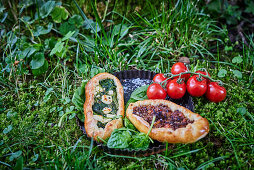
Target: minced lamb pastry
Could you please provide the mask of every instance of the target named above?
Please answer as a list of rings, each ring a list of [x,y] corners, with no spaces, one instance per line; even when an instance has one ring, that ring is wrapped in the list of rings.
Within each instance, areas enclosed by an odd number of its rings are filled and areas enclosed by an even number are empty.
[[[139,101],[135,103],[130,103],[128,109],[127,107],[126,114],[127,118],[131,121],[138,130],[144,133],[148,133],[150,127],[152,123],[153,118],[155,115],[155,122],[149,136],[153,139],[163,142],[176,143],[192,143],[206,136],[209,131],[209,124],[207,120],[198,114],[192,112],[186,108],[178,105],[172,102],[166,100],[162,100],[156,99],[158,100],[149,100]]]
[[[123,126],[122,119],[124,116],[124,105],[123,88],[118,78],[108,73],[100,73],[93,77],[87,84],[85,88],[85,92],[86,100],[84,104],[85,125],[85,129],[88,136],[93,138],[99,142],[99,138],[106,139],[110,136],[114,129],[120,128]]]

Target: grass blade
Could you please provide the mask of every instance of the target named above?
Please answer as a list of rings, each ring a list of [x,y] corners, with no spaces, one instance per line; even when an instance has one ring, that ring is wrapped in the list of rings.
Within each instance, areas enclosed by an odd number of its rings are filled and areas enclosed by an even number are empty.
[[[96,33],[98,37],[99,36],[94,28],[90,23],[88,19],[83,11],[79,6],[76,1],[77,0],[74,0],[74,2],[79,11],[81,15],[85,21],[86,22],[87,22],[90,28],[91,28],[95,35]]]
[[[195,169],[199,170],[202,169],[206,169],[206,167],[215,162],[218,161],[222,160],[229,157],[230,156],[220,156],[222,157],[218,157],[203,163]]]
[[[95,5],[93,1],[91,0],[91,4],[95,15],[96,20],[98,23],[100,27],[100,29],[101,29],[105,39],[106,39],[107,43],[109,43],[108,38],[103,25],[102,24],[101,20],[99,16],[96,7],[95,9]]]

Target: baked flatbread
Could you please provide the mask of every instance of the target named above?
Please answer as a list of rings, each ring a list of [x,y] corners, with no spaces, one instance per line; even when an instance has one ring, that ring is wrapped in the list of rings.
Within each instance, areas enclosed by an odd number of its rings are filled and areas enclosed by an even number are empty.
[[[122,121],[124,116],[124,105],[123,88],[118,78],[111,74],[107,73],[100,73],[93,77],[87,84],[85,88],[85,92],[86,100],[84,104],[85,125],[85,129],[88,136],[93,138],[98,141],[99,141],[98,137],[105,139],[110,136],[114,129],[120,128],[124,125]]]
[[[200,115],[192,112],[186,108],[169,101],[165,100],[155,99],[157,100],[150,100],[138,101],[134,103],[130,103],[126,111],[126,115],[127,117],[139,131],[144,133],[148,133],[154,114],[156,117],[155,122],[151,131],[149,135],[152,139],[157,140],[161,142],[176,143],[192,143],[202,138],[208,134],[209,130],[209,124],[206,118],[201,117]]]

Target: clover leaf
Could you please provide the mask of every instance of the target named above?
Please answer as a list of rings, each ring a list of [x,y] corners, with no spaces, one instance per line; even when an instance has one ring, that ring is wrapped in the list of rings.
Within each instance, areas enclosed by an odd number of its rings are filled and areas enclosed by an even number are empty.
[[[51,56],[57,53],[57,52],[61,52],[63,48],[64,44],[64,42],[60,41],[58,41],[55,45],[51,52],[50,51],[50,56]]]
[[[62,35],[66,35],[67,33],[71,31],[75,31],[76,27],[75,29],[75,25],[69,24],[68,22],[64,22],[63,25],[62,23],[59,29],[59,30]]]
[[[221,69],[218,73],[218,77],[226,77],[224,76],[228,73],[227,72],[225,69]]]
[[[239,63],[237,64],[242,63],[243,60],[241,56],[237,56],[239,57],[235,57],[232,59],[232,63]]]
[[[78,28],[81,26],[82,26],[83,22],[83,20],[81,16],[77,15],[73,15],[68,21],[69,24],[74,25]]]
[[[57,23],[61,23],[62,20],[66,20],[68,17],[68,12],[65,8],[61,6],[56,6],[58,7],[55,7],[51,14],[51,16],[54,22]]]
[[[233,73],[235,77],[239,78],[237,79],[242,79],[242,73],[238,70],[232,70]]]

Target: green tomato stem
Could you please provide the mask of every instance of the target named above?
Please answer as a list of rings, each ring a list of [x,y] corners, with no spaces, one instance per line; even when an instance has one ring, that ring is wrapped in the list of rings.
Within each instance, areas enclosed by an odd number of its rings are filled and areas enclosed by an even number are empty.
[[[173,78],[179,76],[179,77],[185,74],[192,74],[201,76],[208,79],[213,82],[216,82],[224,84],[221,80],[217,80],[213,79],[210,77],[208,75],[208,72],[205,70],[207,74],[207,75],[204,75],[200,73],[196,73],[191,71],[183,72],[179,74],[174,75],[171,73],[167,73],[164,75],[169,75],[169,77],[165,80],[162,82],[160,83],[163,84],[168,81],[168,80]]]

